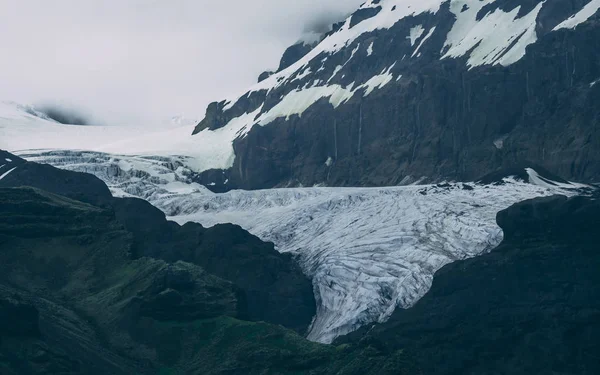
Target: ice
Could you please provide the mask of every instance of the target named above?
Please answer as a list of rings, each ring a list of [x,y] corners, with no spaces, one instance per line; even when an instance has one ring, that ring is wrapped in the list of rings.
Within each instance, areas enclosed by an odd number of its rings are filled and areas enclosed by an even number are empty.
[[[247,113],[231,121],[227,127],[212,131],[207,131],[196,136],[191,136],[195,125],[175,126],[169,123],[164,128],[149,128],[145,126],[81,126],[60,124],[27,114],[18,108],[0,102],[0,148],[12,151],[37,149],[56,150],[82,150],[118,154],[124,156],[151,156],[160,155],[165,157],[180,158],[185,157],[189,168],[198,173],[211,169],[229,169],[234,163],[233,142],[260,111],[260,107],[254,113]]]
[[[335,84],[320,86],[315,86],[299,90],[295,90],[286,95],[272,108],[259,116],[245,116],[244,131],[237,136],[241,136],[249,131],[256,124],[264,126],[279,118],[288,118],[294,115],[300,116],[309,108],[318,101],[324,98],[328,98],[331,105],[335,108],[347,101],[358,91],[364,89],[365,91],[363,96],[368,96],[376,89],[380,89],[393,80],[393,74],[390,72],[394,65],[392,65],[379,74],[372,77],[363,84],[355,88],[351,85],[345,87]],[[232,123],[228,123],[223,129],[229,128]],[[238,118],[231,121],[240,121]],[[204,130],[208,135],[210,131]],[[233,147],[229,151],[233,152]]]
[[[371,32],[377,30],[390,28],[402,19],[427,12],[436,13],[445,0],[383,0],[375,4],[370,0],[361,6],[361,8],[370,8],[379,5],[383,8],[377,15],[361,22],[353,27],[350,27],[351,22],[351,18],[346,19],[345,23],[337,32],[332,34],[323,40],[305,56],[297,62],[286,69],[269,77],[265,80],[253,86],[248,92],[264,90],[271,90],[288,83],[292,76],[298,71],[309,64],[312,60],[324,54],[334,54],[353,43],[359,37],[365,33]],[[230,100],[232,104],[227,109],[231,108],[246,92]]]
[[[324,188],[280,189],[260,191],[233,191],[225,194],[209,195],[176,196],[151,202],[180,224],[190,221],[198,222],[206,226],[230,222],[237,224],[266,241],[274,242],[278,251],[295,255],[307,275],[312,279],[318,306],[317,314],[308,336],[312,340],[327,343],[368,323],[385,321],[396,307],[410,307],[427,292],[431,285],[434,273],[444,265],[457,260],[476,256],[495,248],[502,239],[502,233],[496,222],[497,212],[525,199],[556,194],[575,194],[576,185],[565,186],[530,184],[508,178],[503,185],[456,184],[381,188]]]
[[[299,74],[293,79],[295,80],[301,80],[310,75],[311,74],[311,70],[310,67],[308,67],[305,69]]]
[[[150,201],[174,195],[197,194],[212,194],[207,188],[193,181],[194,172],[187,165],[190,159],[185,157],[139,156],[119,155],[102,153],[90,151],[74,151],[62,150],[54,151],[33,150],[17,152],[20,156],[30,161],[50,164],[60,168],[74,171],[94,174],[105,182],[114,196],[124,197],[135,196]]]
[[[552,189],[567,189],[565,190],[574,189],[585,189],[592,188],[588,185],[575,183],[571,182],[563,183],[557,181],[553,181],[543,177],[538,174],[534,169],[530,168],[526,168],[526,171],[529,177],[529,182],[535,185]]]
[[[382,9],[377,15],[351,27],[349,18],[340,29],[326,38],[297,63],[254,86],[249,91],[266,90],[270,105],[260,105],[254,111],[241,114],[217,130],[205,130],[192,137],[193,124],[159,129],[133,127],[63,126],[19,107],[0,104],[0,148],[11,150],[47,149],[52,151],[20,151],[20,156],[68,169],[92,173],[105,180],[115,195],[141,197],[154,204],[179,223],[194,221],[208,226],[225,222],[237,223],[262,239],[274,242],[279,251],[294,254],[313,283],[318,309],[308,337],[313,341],[327,342],[367,324],[386,320],[396,307],[410,307],[430,288],[434,273],[447,263],[483,254],[493,248],[502,240],[502,233],[494,220],[497,212],[521,200],[555,194],[573,194],[581,185],[552,181],[527,168],[530,184],[508,178],[501,185],[456,184],[379,188],[314,188],[259,191],[234,191],[224,194],[214,194],[194,182],[193,174],[208,170],[232,168],[235,160],[233,141],[247,134],[253,126],[271,124],[275,119],[299,116],[319,100],[327,100],[335,109],[361,90],[366,97],[401,76],[393,64],[379,73],[345,86],[333,80],[350,74],[343,65],[329,66],[332,74],[326,84],[311,77],[310,62],[317,57],[320,61],[347,48],[352,52],[346,63],[357,56],[360,44],[355,41],[365,33],[388,28],[410,16],[438,12],[443,0],[383,0],[377,3],[371,0],[364,3],[363,8],[381,5]],[[477,20],[477,14],[494,0],[448,0],[457,19],[445,40],[444,59],[465,57],[469,68],[486,64],[510,65],[523,57],[527,47],[537,40],[535,26],[542,2],[522,17],[518,17],[520,7],[507,12],[497,8]],[[585,8],[556,28],[572,28],[590,18],[600,7],[599,0],[592,0]],[[424,38],[425,28],[411,25],[410,40],[416,56],[437,28],[432,25]],[[268,94],[293,80],[307,80],[274,95]],[[225,110],[233,108],[238,99],[226,101]],[[326,165],[334,162],[327,158]]]

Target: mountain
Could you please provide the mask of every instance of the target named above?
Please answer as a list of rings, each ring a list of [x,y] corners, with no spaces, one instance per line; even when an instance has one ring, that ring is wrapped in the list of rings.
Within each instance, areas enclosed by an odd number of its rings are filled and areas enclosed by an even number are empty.
[[[399,374],[596,373],[598,281],[592,273],[596,263],[597,190],[594,187],[600,172],[598,122],[600,118],[599,0],[370,0],[314,43],[296,43],[283,55],[278,71],[262,74],[258,83],[240,96],[211,104],[200,124],[169,124],[168,127],[67,126],[32,113],[26,107],[0,104],[0,313],[19,323],[0,328],[0,365],[19,374],[21,365],[42,373],[52,366],[64,372],[88,371],[81,364],[92,363],[101,373],[281,373]],[[37,347],[47,364],[38,371]]]
[[[312,282],[317,305],[316,315],[307,335],[312,340],[328,343],[367,324],[385,321],[397,307],[409,307],[421,298],[431,286],[433,274],[445,264],[486,253],[502,242],[503,234],[495,219],[497,213],[522,200],[553,195],[587,195],[594,189],[589,186],[567,182],[537,166],[520,165],[502,172],[495,172],[469,183],[449,183],[382,188],[330,188],[274,189],[254,191],[233,191],[217,194],[205,189],[194,190],[187,179],[178,179],[178,164],[172,164],[161,158],[125,158],[92,152],[52,151],[29,151],[20,154],[28,159],[50,164],[74,171],[93,173],[107,183],[113,194],[129,197],[137,195],[161,210],[172,220],[182,225],[193,222],[207,227],[228,223],[238,224],[264,241],[272,242],[279,253],[290,254]],[[149,240],[161,235],[161,230],[148,227]],[[116,172],[125,164],[129,166],[126,172]],[[178,248],[165,252],[179,254]]]
[[[194,131],[199,147],[208,143],[220,145],[218,152],[199,180],[229,189],[255,189],[291,186],[379,186],[403,184],[416,181],[470,180],[497,169],[528,161],[569,179],[590,182],[598,181],[600,169],[598,124],[600,116],[600,25],[598,0],[369,0],[315,45],[295,44],[284,55],[278,71],[262,80],[242,95],[210,104],[205,118]]]
[[[253,282],[252,278],[263,273],[278,273],[290,258],[263,247],[257,239],[230,225],[206,229],[190,222],[182,227],[166,221],[162,213],[142,200],[114,198],[91,204],[58,193],[90,201],[95,195],[86,188],[103,183],[89,175],[46,167],[40,169],[14,155],[1,152],[9,168],[0,179],[0,368],[3,374],[338,374],[434,374],[531,373],[558,372],[597,374],[599,298],[597,234],[600,206],[592,197],[545,197],[519,203],[496,215],[507,236],[491,253],[445,266],[436,273],[431,291],[412,307],[395,311],[389,320],[340,339],[334,346],[314,343],[279,325],[248,320],[252,301],[262,301],[249,291],[257,284],[273,288],[262,276]],[[454,190],[479,193],[493,188],[526,191],[526,183],[504,178],[486,186],[452,185],[416,187],[418,194],[442,201],[444,193],[456,200],[468,198]],[[528,170],[529,182],[544,183],[565,189],[573,187]],[[14,186],[26,181],[35,186],[47,180],[64,182],[47,185],[52,192],[33,187]],[[366,192],[353,192],[343,206],[366,199]],[[290,319],[290,310],[271,311],[273,319]],[[227,271],[203,261],[219,256],[218,264],[228,264]],[[294,289],[290,279],[278,279],[285,289]],[[196,258],[184,250],[194,243]],[[292,295],[302,294],[297,288]]]
[[[209,105],[206,118],[192,131],[193,125],[155,130],[139,128],[65,126],[25,116],[0,120],[0,143],[26,159],[95,175],[104,181],[114,196],[145,199],[179,223],[198,222],[206,226],[233,221],[265,241],[273,242],[277,251],[292,255],[314,287],[317,313],[307,337],[325,343],[373,322],[385,322],[397,307],[411,307],[429,290],[434,273],[447,263],[487,253],[503,239],[495,220],[496,213],[521,200],[557,194],[576,195],[589,188],[556,177],[592,182],[597,180],[597,142],[599,58],[597,17],[598,1],[402,1],[369,1],[315,44],[298,43],[285,53],[278,70],[240,97]],[[185,260],[203,259],[192,252],[171,247],[176,258],[187,254]],[[140,248],[157,239],[158,228],[140,242]],[[311,185],[307,189],[237,190]],[[408,184],[410,186],[368,189],[362,187]],[[147,245],[151,257],[155,247]]]

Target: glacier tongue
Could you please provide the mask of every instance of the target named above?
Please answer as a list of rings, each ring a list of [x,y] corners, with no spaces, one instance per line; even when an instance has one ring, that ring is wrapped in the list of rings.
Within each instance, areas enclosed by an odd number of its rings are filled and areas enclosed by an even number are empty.
[[[317,302],[317,313],[308,336],[311,340],[328,343],[369,323],[385,321],[397,307],[408,308],[417,301],[430,289],[435,272],[450,262],[476,256],[491,250],[501,242],[503,235],[496,223],[496,213],[521,200],[556,194],[572,195],[584,185],[554,182],[541,177],[531,169],[526,170],[532,184],[505,177],[504,182],[487,185],[460,183],[380,188],[321,188],[277,189],[258,191],[233,191],[223,194],[215,194],[194,182],[184,158],[136,156],[119,156],[93,152],[67,151],[30,151],[19,154],[33,161],[49,163],[62,168],[92,173],[105,181],[116,195],[137,196],[145,199],[165,212],[169,218],[182,224],[192,221],[208,226],[220,223],[235,223],[266,241],[272,241],[280,252],[293,254],[312,281]]]
[[[429,290],[435,272],[445,265],[456,260],[477,256],[494,248],[501,242],[503,235],[495,220],[497,212],[523,200],[563,192],[558,190],[508,179],[502,185],[454,184],[381,188],[325,188],[281,189],[258,191],[235,191],[218,195],[196,194],[189,196],[174,196],[153,202],[179,223],[193,221],[209,226],[219,223],[234,222],[264,240],[274,242],[279,251],[294,254],[313,283],[318,306],[317,314],[308,337],[312,340],[327,343],[366,324],[385,321],[397,307],[410,307]]]

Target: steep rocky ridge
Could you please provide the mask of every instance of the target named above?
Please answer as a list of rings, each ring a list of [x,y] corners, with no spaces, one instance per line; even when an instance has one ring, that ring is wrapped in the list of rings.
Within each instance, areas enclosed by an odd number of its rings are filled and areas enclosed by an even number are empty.
[[[201,266],[212,274],[233,282],[239,289],[239,297],[244,300],[242,316],[246,319],[281,324],[302,333],[306,331],[315,313],[315,304],[311,282],[303,274],[290,255],[277,253],[271,243],[265,243],[235,225],[224,225],[207,229],[197,224],[190,223],[182,227],[175,223],[167,221],[164,213],[143,200],[136,198],[113,198],[106,185],[98,178],[89,174],[58,169],[52,166],[29,162],[1,150],[0,155],[5,162],[0,168],[0,187],[11,187],[30,186],[73,199],[77,199],[106,209],[131,237],[128,251],[133,259],[148,257],[164,260],[168,262],[185,261]]]
[[[212,134],[234,134],[225,187],[253,189],[292,185],[365,186],[397,185],[426,177],[431,181],[473,179],[498,168],[529,160],[569,179],[596,182],[600,171],[598,123],[600,116],[600,86],[591,84],[600,78],[600,31],[597,13],[600,3],[586,0],[561,1],[435,0],[416,3],[387,0],[378,2],[370,1],[296,63],[264,80],[242,96],[209,105],[206,117],[196,129],[197,140]],[[223,180],[214,179],[215,172],[206,170],[200,180],[223,185]]]

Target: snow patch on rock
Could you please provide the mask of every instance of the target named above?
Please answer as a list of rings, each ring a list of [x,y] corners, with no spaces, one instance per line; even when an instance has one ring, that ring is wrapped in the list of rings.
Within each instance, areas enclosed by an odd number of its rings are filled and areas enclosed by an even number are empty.
[[[428,33],[422,40],[419,44],[418,46],[413,53],[411,57],[414,57],[415,55],[419,56],[418,53],[421,48],[426,41],[432,36],[436,29],[436,27],[432,27]]]
[[[1,175],[0,176],[0,180],[1,180],[7,176],[17,168],[18,167],[15,167],[11,169]]]
[[[519,18],[520,6],[507,13],[498,8],[487,14],[481,19],[477,21],[477,16],[483,7],[496,1],[494,0],[475,1],[467,0],[452,0],[450,8],[455,15],[457,20],[448,35],[445,44],[446,51],[442,58],[457,58],[468,55],[467,65],[471,68],[482,65],[510,65],[521,59],[525,55],[526,47],[536,42],[537,36],[535,29],[537,17],[544,3],[540,3],[528,14]],[[468,9],[463,7],[468,4]]]
[[[600,9],[600,0],[591,0],[587,5],[583,7],[580,11],[572,16],[555,27],[554,30],[567,29],[574,29],[579,25],[585,22],[590,18],[596,14]]]
[[[412,28],[411,28],[409,36],[406,38],[410,39],[411,46],[414,46],[417,40],[422,36],[425,31],[425,30],[422,25],[419,25]]]
[[[371,56],[373,52],[373,48],[374,42],[371,42],[371,43],[367,49],[367,56]]]

